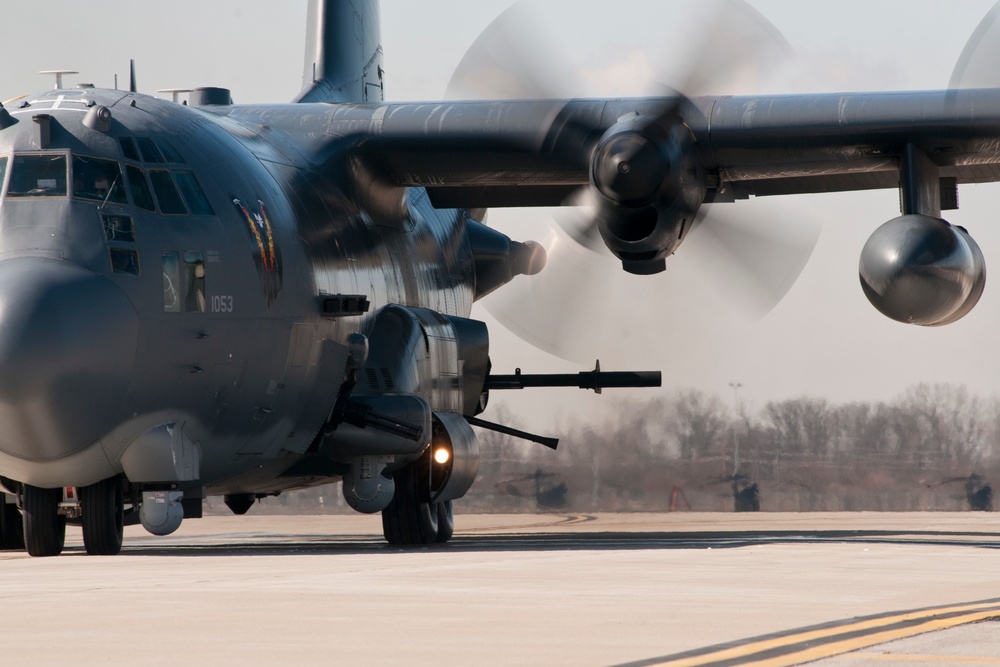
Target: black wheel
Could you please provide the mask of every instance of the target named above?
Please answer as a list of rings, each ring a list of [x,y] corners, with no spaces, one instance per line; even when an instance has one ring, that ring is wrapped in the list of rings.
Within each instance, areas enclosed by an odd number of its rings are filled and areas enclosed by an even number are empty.
[[[0,549],[7,550],[19,550],[25,548],[22,516],[15,503],[0,497]]]
[[[62,488],[46,489],[24,484],[22,497],[23,519],[23,532],[27,551],[31,556],[42,557],[59,555],[64,547],[66,521],[65,517],[58,514],[59,503],[62,498]]]
[[[95,555],[117,555],[122,548],[124,520],[124,504],[120,478],[115,477],[78,489],[82,513],[84,545],[88,554]]]
[[[394,473],[395,487],[394,496],[388,507],[382,511],[383,532],[386,540],[392,545],[423,545],[435,543],[438,539],[439,513],[436,505],[424,500],[429,492],[429,479],[422,472],[419,462],[414,462]]]
[[[447,542],[452,538],[454,531],[454,522],[452,504],[452,500],[443,502],[435,503],[438,514],[438,531],[436,540],[439,544]]]

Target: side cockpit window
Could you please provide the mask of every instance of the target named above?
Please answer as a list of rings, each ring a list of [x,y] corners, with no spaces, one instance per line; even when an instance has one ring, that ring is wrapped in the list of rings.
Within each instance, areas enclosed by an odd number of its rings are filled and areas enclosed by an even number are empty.
[[[119,141],[123,154],[126,159],[138,162],[140,161],[138,151],[134,142],[130,137],[121,137]]]
[[[0,195],[4,194],[3,193],[3,187],[4,179],[6,174],[8,158],[5,156],[0,156]]]
[[[50,197],[65,196],[67,192],[67,161],[65,155],[15,155],[11,168],[11,177],[7,195],[12,198],[19,197]]]
[[[180,164],[186,164],[185,160],[169,141],[165,139],[160,139],[155,142],[166,162]]]
[[[126,170],[129,186],[133,201],[137,207],[149,211],[155,211],[155,204],[150,189],[143,172],[140,168],[129,165],[126,165]]]
[[[153,189],[160,208],[161,213],[168,215],[183,215],[187,213],[187,209],[172,180],[168,171],[159,169],[150,169],[148,172]]]
[[[163,163],[164,159],[159,149],[150,138],[140,138],[136,140],[144,162],[158,164]]]
[[[73,194],[75,198],[99,201],[104,203],[127,204],[126,190],[120,167],[117,161],[80,156],[73,156]]]
[[[215,212],[192,171],[178,171],[173,172],[178,186],[191,211],[192,215],[215,215]]]

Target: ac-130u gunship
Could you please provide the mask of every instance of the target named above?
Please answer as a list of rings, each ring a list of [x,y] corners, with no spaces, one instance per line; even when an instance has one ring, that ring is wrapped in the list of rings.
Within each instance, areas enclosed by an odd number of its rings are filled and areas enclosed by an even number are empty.
[[[473,302],[517,277],[541,272],[546,258],[538,244],[516,242],[483,224],[484,209],[497,206],[550,206],[587,192],[596,231],[627,272],[657,274],[686,238],[703,203],[733,201],[753,195],[899,187],[904,215],[881,226],[861,255],[861,282],[872,304],[895,320],[931,326],[952,322],[973,309],[986,283],[982,253],[967,232],[940,219],[961,183],[1000,180],[1000,90],[878,94],[736,97],[385,103],[377,0],[325,0],[310,6],[314,42],[307,51],[307,84],[293,104],[235,106],[225,88],[196,88],[186,106],[130,91],[62,87],[7,103],[0,116],[0,482],[18,501],[0,513],[4,542],[22,538],[32,556],[60,554],[67,521],[81,521],[87,552],[112,555],[121,549],[123,523],[137,521],[157,535],[174,531],[184,517],[200,517],[202,498],[221,494],[232,511],[243,514],[258,497],[340,479],[347,502],[358,511],[382,514],[384,533],[390,544],[444,543],[453,534],[451,503],[465,494],[476,478],[479,450],[473,425],[533,437],[478,418],[490,390],[529,386],[655,386],[660,374],[587,372],[574,376],[493,375],[486,326],[469,318]]]

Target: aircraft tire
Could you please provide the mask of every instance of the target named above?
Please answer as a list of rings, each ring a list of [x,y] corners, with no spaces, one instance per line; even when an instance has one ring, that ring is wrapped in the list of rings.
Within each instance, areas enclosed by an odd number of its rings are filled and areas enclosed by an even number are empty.
[[[124,514],[124,504],[120,479],[115,477],[79,489],[79,494],[82,513],[84,545],[88,554],[95,555],[115,555],[120,552],[123,540]]]
[[[421,469],[420,462],[414,462],[394,473],[395,491],[393,498],[388,507],[382,511],[383,534],[390,545],[399,546],[427,545],[437,542],[439,527],[439,512],[433,503],[421,501],[420,489]]]
[[[15,504],[11,502],[6,502],[5,499],[0,499],[0,549],[7,550],[17,550],[24,549],[25,545],[23,527],[23,519],[20,512]]]
[[[23,531],[26,547],[30,556],[45,557],[59,555],[64,547],[66,519],[58,514],[59,503],[62,498],[62,489],[47,489],[24,484],[22,501],[23,513]]]
[[[436,542],[441,543],[447,542],[452,538],[454,531],[454,519],[453,515],[452,500],[443,502],[435,503],[438,514],[438,530]]]

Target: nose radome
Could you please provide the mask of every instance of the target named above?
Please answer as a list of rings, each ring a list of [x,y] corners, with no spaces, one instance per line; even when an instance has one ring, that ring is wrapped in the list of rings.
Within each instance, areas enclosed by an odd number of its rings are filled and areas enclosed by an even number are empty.
[[[79,451],[110,430],[114,424],[134,366],[138,331],[138,317],[128,298],[109,280],[70,262],[37,257],[0,260],[0,450],[31,461],[53,460]]]

